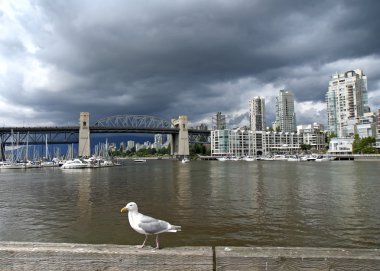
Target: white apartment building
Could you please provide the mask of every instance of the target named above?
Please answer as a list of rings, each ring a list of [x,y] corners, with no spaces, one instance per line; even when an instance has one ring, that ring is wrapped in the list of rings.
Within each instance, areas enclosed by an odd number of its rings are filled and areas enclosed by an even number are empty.
[[[276,98],[276,118],[275,125],[280,128],[281,132],[287,132],[291,133],[296,132],[296,115],[294,109],[294,97],[292,92],[287,90],[280,90],[279,94]]]
[[[329,145],[329,149],[328,152],[332,154],[352,154],[354,138],[332,138],[330,141]]]
[[[223,130],[212,130],[211,133],[211,145],[212,155],[215,156],[227,156],[232,155],[230,150],[229,141],[231,130],[225,129]]]
[[[265,112],[265,99],[262,97],[259,96],[255,97],[249,101],[249,105],[250,125],[250,129],[253,131],[263,131],[266,129]]]
[[[322,124],[314,123],[313,124],[303,125],[298,125],[297,128],[297,133],[301,135],[302,135],[303,143],[304,144],[312,146],[312,149],[316,150],[320,150],[325,149],[326,145],[326,136],[324,132],[324,127]]]
[[[358,134],[360,138],[371,137],[376,137],[376,122],[377,118],[375,114],[372,112],[367,112],[369,113],[364,113],[364,116],[359,118],[356,125],[355,126],[355,133],[357,133]]]
[[[364,113],[369,112],[367,88],[367,79],[362,70],[357,69],[352,71],[348,71],[344,73],[336,74],[332,75],[329,82],[328,91],[326,94],[326,99],[328,122],[328,130],[330,133],[334,133],[339,137],[343,137],[352,136],[352,123],[364,115]]]
[[[211,131],[211,156],[247,156],[266,155],[276,153],[295,153],[299,152],[303,137],[295,133],[279,132],[252,131],[247,129],[242,129],[229,130],[215,130]]]

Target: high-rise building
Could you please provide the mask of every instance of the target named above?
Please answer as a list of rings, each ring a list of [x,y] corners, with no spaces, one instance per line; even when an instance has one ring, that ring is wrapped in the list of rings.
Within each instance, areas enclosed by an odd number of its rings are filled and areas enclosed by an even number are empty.
[[[263,131],[266,129],[265,114],[265,99],[262,97],[258,96],[249,101],[250,126],[251,131]]]
[[[222,130],[226,129],[226,121],[225,114],[224,116],[221,112],[217,112],[213,119],[214,130]]]
[[[292,92],[287,90],[280,90],[279,94],[276,98],[276,118],[275,125],[276,123],[276,128],[278,128],[283,132],[295,132],[297,131],[296,126],[296,115],[294,111],[294,97]]]
[[[337,73],[332,75],[329,82],[328,91],[326,94],[326,99],[328,123],[328,130],[330,133],[334,133],[339,137],[344,137],[351,136],[351,130],[352,122],[355,122],[367,112],[371,112],[368,105],[367,78],[361,69],[355,69],[357,70],[348,71],[344,73]]]

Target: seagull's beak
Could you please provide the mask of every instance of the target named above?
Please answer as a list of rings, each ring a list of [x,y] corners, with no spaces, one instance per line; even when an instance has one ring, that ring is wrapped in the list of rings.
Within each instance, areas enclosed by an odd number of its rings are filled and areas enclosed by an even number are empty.
[[[123,207],[121,210],[121,213],[129,211],[128,210],[128,208],[127,207]]]

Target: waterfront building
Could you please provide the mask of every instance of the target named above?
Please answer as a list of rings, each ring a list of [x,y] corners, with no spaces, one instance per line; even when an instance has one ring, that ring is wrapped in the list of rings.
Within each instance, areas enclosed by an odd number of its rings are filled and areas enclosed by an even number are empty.
[[[213,156],[227,156],[231,155],[231,154],[229,146],[229,138],[230,130],[224,129],[222,130],[212,130],[211,133],[211,152]]]
[[[242,128],[236,128],[238,129],[230,130],[229,137],[229,147],[230,153],[234,156],[238,157],[249,156],[255,156],[257,151],[256,144],[256,134],[255,132],[248,129]]]
[[[276,129],[279,128],[281,132],[287,132],[291,133],[296,132],[296,115],[294,109],[294,97],[292,92],[287,90],[280,90],[279,94],[276,98],[276,122],[275,120]]]
[[[215,130],[211,131],[211,156],[235,156],[239,157],[244,156],[248,156],[267,155],[275,153],[296,153],[300,151],[300,146],[303,142],[302,136],[296,133],[280,132],[250,131],[252,130],[241,128],[230,130],[231,129],[220,130]]]
[[[324,127],[322,124],[314,123],[313,124],[303,125],[298,125],[297,128],[297,134],[300,134],[302,137],[303,144],[309,145],[315,150],[321,150],[325,149],[326,145],[326,136],[324,132]]]
[[[362,70],[358,69],[352,71],[348,71],[344,73],[337,73],[332,75],[329,82],[328,91],[325,98],[326,100],[328,123],[328,130],[330,133],[334,133],[339,137],[343,137],[352,136],[352,122],[363,116],[365,112],[370,112],[368,104],[367,83],[367,79]]]
[[[359,118],[356,125],[355,126],[355,133],[357,133],[358,134],[360,138],[371,137],[376,137],[376,115],[372,112],[367,112],[369,113],[364,113],[364,116]]]
[[[262,141],[263,143],[263,154],[286,153],[298,153],[300,150],[300,145],[303,144],[303,140],[302,136],[296,133],[282,132],[264,132]]]
[[[262,97],[259,96],[255,97],[249,101],[249,109],[250,125],[250,129],[253,131],[264,131],[266,127],[265,114],[265,99]]]
[[[328,153],[333,154],[352,154],[354,138],[331,138],[329,145],[329,148]]]

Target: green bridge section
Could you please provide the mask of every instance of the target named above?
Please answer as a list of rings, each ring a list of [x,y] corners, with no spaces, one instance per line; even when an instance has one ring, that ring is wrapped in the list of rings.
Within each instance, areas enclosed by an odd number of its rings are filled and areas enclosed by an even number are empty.
[[[114,245],[101,245],[57,243],[0,242],[0,270],[40,270],[114,270],[208,270],[345,270],[380,270],[380,251],[376,249],[353,249],[319,248],[281,247],[175,247],[158,250],[151,248],[138,249],[132,246]]]

